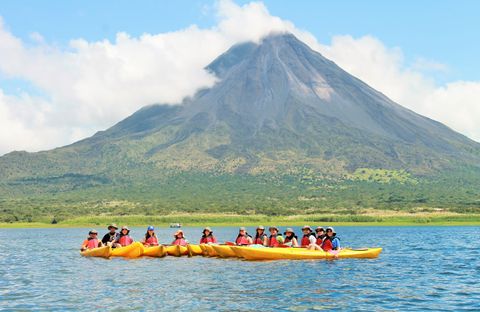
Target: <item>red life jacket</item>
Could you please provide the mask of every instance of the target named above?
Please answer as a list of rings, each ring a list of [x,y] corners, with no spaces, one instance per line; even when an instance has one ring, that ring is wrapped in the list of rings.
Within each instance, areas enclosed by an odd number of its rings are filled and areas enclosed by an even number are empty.
[[[86,248],[89,249],[97,248],[98,247],[98,243],[99,243],[98,239],[95,238],[91,239],[90,238],[88,239],[87,240]]]
[[[265,234],[263,234],[255,238],[254,242],[252,243],[257,244],[263,245],[264,237],[268,236]]]
[[[133,243],[133,239],[129,236],[128,235],[124,235],[119,238],[118,243],[123,246],[127,246]]]
[[[276,237],[278,236],[276,235],[271,235],[269,238],[268,246],[271,247],[278,247],[279,245],[279,244]]]
[[[217,243],[217,241],[215,237],[211,235],[210,235],[206,237],[204,236],[203,235],[200,241],[200,244]]]
[[[316,241],[316,244],[319,246],[321,246],[323,242],[323,238],[318,237]]]
[[[294,237],[295,238],[297,237],[294,235],[291,237],[286,236],[284,242],[284,244],[286,244],[292,241]]]
[[[246,236],[238,235],[236,241],[235,240],[236,245],[249,245],[248,236],[244,235]]]
[[[304,235],[301,241],[301,247],[306,247],[310,245],[310,236],[312,236],[312,234],[306,234],[308,235]]]
[[[151,236],[147,239],[146,239],[145,243],[146,245],[157,246],[159,245],[158,242],[157,238],[155,236]]]
[[[327,238],[325,238],[321,246],[321,248],[325,251],[329,251],[333,249],[333,246],[331,240]]]
[[[183,238],[179,238],[175,239],[172,243],[172,245],[175,245],[186,246],[187,244],[186,240]]]

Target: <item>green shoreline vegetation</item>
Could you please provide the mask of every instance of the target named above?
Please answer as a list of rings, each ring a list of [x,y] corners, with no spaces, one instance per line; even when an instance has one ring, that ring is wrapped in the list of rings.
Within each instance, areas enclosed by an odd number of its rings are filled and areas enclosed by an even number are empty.
[[[172,223],[180,223],[184,226],[255,226],[259,224],[285,226],[298,226],[306,224],[317,225],[348,226],[453,226],[463,225],[468,226],[480,225],[480,214],[460,214],[448,212],[427,212],[411,213],[384,211],[374,213],[349,215],[330,214],[326,215],[303,215],[281,216],[251,215],[219,214],[174,214],[162,216],[145,216],[141,215],[119,216],[89,216],[66,219],[54,224],[50,222],[22,222],[0,223],[0,228],[51,228],[74,227],[103,227],[110,223],[125,224],[132,226],[145,226],[151,224],[162,227],[167,227]]]

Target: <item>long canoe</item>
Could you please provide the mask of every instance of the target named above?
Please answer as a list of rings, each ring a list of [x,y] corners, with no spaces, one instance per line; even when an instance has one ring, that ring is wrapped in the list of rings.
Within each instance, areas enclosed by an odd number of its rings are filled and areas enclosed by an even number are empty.
[[[232,246],[231,249],[239,256],[248,260],[274,260],[289,259],[293,260],[312,259],[324,259],[347,258],[376,258],[381,253],[382,248],[349,249],[343,249],[337,252],[329,252],[313,250],[308,250],[301,248],[260,248],[246,247]]]
[[[103,246],[105,247],[101,247],[90,249],[83,251],[80,252],[82,256],[89,257],[96,257],[109,258],[112,250],[110,246]]]

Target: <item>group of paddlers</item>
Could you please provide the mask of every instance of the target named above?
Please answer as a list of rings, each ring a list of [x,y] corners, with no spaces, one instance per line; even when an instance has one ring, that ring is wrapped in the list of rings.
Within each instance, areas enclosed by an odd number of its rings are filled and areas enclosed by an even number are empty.
[[[331,251],[340,249],[340,242],[333,227],[318,227],[314,230],[309,226],[303,226],[302,231],[303,236],[300,241],[292,228],[287,228],[282,236],[279,228],[275,226],[271,226],[268,230],[270,235],[265,234],[265,226],[258,226],[254,237],[248,234],[245,227],[240,227],[239,232],[235,241],[235,245],[241,246],[252,245],[262,245],[266,247],[300,247],[307,248],[311,250],[318,250]],[[123,226],[118,233],[118,227],[114,223],[108,226],[108,233],[103,236],[102,240],[98,240],[98,232],[95,230],[90,230],[89,235],[82,245],[81,250],[90,249],[103,246],[109,246],[116,248],[130,245],[135,241],[130,235],[130,230],[127,226]],[[146,246],[153,246],[160,245],[153,226],[148,226],[147,230],[144,237],[141,242]],[[199,244],[218,244],[217,240],[210,227],[205,227],[202,232]],[[181,229],[175,232],[171,245],[178,245],[185,246],[189,244]]]

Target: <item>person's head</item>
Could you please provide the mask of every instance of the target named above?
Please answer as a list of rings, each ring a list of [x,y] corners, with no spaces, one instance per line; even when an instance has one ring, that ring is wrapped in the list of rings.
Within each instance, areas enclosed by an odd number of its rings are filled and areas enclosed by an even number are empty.
[[[316,231],[317,235],[324,235],[325,233],[325,229],[322,227],[317,227],[315,231]]]
[[[308,234],[312,233],[312,230],[310,226],[306,225],[302,228],[302,231],[304,235],[308,235]]]
[[[292,228],[287,228],[285,232],[285,236],[290,237],[294,236],[294,232]]]
[[[122,235],[128,235],[130,231],[128,227],[127,226],[123,226],[121,229],[121,231],[120,231]]]
[[[94,229],[93,229],[89,231],[89,237],[92,238],[96,238],[98,234],[98,232]]]
[[[152,226],[148,226],[147,231],[148,232],[146,232],[148,236],[152,236],[156,233],[154,232],[155,230],[153,226]]]
[[[206,236],[208,236],[213,233],[210,227],[205,227],[203,230],[203,234]]]
[[[262,234],[264,233],[265,229],[265,227],[263,226],[258,226],[256,229],[257,234],[261,235]]]
[[[175,232],[174,237],[177,239],[184,238],[184,234],[182,230],[179,230]]]
[[[244,227],[240,227],[239,230],[239,235],[246,235],[246,228]]]
[[[274,226],[270,226],[272,227],[269,227],[269,231],[271,235],[275,235],[278,234],[279,230],[278,227]]]
[[[328,237],[332,237],[336,235],[336,233],[333,227],[328,227],[326,230],[326,234]]]
[[[118,228],[116,224],[110,224],[108,227],[109,232],[113,234],[114,232],[115,234],[116,230],[118,230]]]

